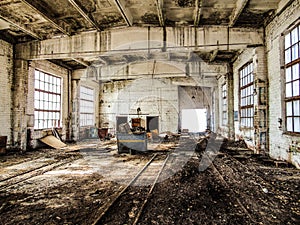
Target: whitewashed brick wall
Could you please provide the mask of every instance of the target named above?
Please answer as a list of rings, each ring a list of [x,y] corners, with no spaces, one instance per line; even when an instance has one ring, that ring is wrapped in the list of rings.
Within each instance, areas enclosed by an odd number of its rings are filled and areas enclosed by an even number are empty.
[[[61,77],[63,85],[62,90],[62,138],[66,140],[66,127],[69,114],[71,109],[68,109],[69,105],[68,103],[70,96],[69,92],[70,92],[68,74],[68,70],[47,61],[32,61],[30,64],[28,73],[28,94],[27,101],[26,106],[27,128],[31,130],[31,139],[32,139],[30,143],[33,148],[37,147],[36,139],[38,139],[45,135],[45,132],[41,131],[34,131],[34,76],[34,72],[36,68],[46,73],[52,74]]]
[[[7,147],[8,145],[8,148],[11,143],[11,122],[12,110],[11,112],[12,104],[12,96],[11,91],[13,79],[13,46],[10,44],[2,40],[0,40],[0,103],[1,101],[0,108],[0,123],[1,127],[0,132],[0,136],[8,136]]]
[[[289,146],[294,140],[300,142],[300,136],[294,136],[286,134],[285,133],[284,127],[280,129],[278,119],[280,118],[284,120],[285,114],[283,110],[284,92],[284,70],[282,69],[284,57],[283,47],[283,32],[292,27],[299,22],[300,12],[300,0],[296,0],[270,23],[266,28],[268,72],[269,86],[269,115],[270,149],[269,147],[270,154],[273,158],[281,160],[286,160],[292,163],[296,166],[300,168],[300,153],[292,153],[288,152]]]

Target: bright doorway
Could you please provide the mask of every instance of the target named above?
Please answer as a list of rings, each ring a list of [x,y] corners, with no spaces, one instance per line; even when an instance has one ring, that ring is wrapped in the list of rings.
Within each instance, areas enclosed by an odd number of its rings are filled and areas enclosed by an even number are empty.
[[[202,132],[206,130],[207,126],[207,110],[205,109],[183,109],[182,112],[182,121],[181,128],[184,129],[188,129],[190,133],[191,132]]]

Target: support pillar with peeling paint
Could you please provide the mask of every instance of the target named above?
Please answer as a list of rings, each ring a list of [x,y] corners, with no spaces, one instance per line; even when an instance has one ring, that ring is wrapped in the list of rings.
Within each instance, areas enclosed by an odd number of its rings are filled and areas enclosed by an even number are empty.
[[[13,87],[13,116],[12,125],[13,129],[12,136],[12,147],[19,148],[24,152],[27,148],[27,123],[28,119],[27,117],[26,110],[28,94],[28,72],[29,66],[28,61],[24,60],[15,60],[14,68],[15,68],[14,72]]]

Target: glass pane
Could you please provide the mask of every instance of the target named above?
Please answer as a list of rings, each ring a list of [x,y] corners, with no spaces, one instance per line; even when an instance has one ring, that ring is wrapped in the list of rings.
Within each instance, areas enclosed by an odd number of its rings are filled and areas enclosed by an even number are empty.
[[[49,79],[49,75],[45,74],[44,77],[44,82],[47,82],[48,84]]]
[[[294,120],[294,132],[300,132],[300,117],[295,117]]]
[[[49,91],[49,83],[45,83],[45,90],[48,91]]]
[[[288,117],[287,120],[287,131],[293,131],[293,118],[292,117]]]
[[[299,79],[299,64],[296,64],[292,66],[292,76],[293,74],[292,78],[293,76],[293,80]]]
[[[39,71],[37,70],[35,70],[35,74],[34,75],[36,80],[39,80]]]
[[[285,53],[285,62],[286,64],[291,62],[291,49],[290,48],[286,50]]]
[[[43,90],[44,90],[45,86],[43,81],[41,81],[40,84],[40,89]]]
[[[39,111],[38,114],[38,119],[43,119],[43,113]]]
[[[298,28],[297,27],[293,29],[291,33],[292,45],[298,42],[299,38],[298,37]]]
[[[293,46],[292,49],[292,60],[294,60],[298,58],[299,57],[299,53],[298,44],[297,44]]]
[[[300,116],[300,100],[295,101],[293,102],[294,112],[294,116]]]
[[[290,82],[292,79],[291,67],[287,67],[289,68],[286,68],[286,82]]]
[[[285,37],[285,49],[286,49],[291,46],[291,42],[290,37],[291,39],[290,34],[289,32]]]
[[[287,83],[286,86],[286,97],[292,97],[292,83]]]
[[[293,114],[293,109],[292,111],[293,107],[292,109],[293,105],[292,103],[294,102],[287,102],[286,105],[286,112],[287,116],[292,116]]]
[[[35,80],[34,83],[34,85],[35,89],[39,89],[39,80]]]
[[[293,82],[293,96],[299,96],[300,95],[299,92],[299,80],[297,80]]]
[[[38,119],[38,111],[35,111],[34,114],[34,119]]]
[[[250,71],[253,72],[253,63],[251,63],[250,66]]]
[[[43,81],[44,81],[44,73],[42,72],[40,72],[40,80]]]
[[[34,107],[35,109],[39,109],[39,101],[38,100],[34,100]]]

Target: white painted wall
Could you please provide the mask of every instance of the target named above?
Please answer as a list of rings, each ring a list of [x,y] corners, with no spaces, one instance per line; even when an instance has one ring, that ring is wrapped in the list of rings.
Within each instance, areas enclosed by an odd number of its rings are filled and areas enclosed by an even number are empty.
[[[11,131],[12,109],[11,111],[12,105],[12,91],[11,91],[13,83],[13,46],[10,44],[0,39],[0,96],[0,114],[1,112],[0,121],[1,127],[0,132],[0,136],[7,136],[7,143],[9,148],[11,141]]]
[[[289,146],[293,141],[300,142],[300,135],[292,135],[285,133],[284,120],[285,114],[283,106],[284,98],[284,70],[282,69],[284,57],[283,44],[283,38],[282,34],[288,29],[293,27],[294,24],[299,22],[300,12],[300,0],[295,0],[290,7],[286,8],[279,16],[275,17],[273,21],[266,27],[267,53],[268,68],[269,90],[269,121],[270,143],[270,154],[273,158],[288,161],[300,168],[300,153],[294,153],[288,152]],[[279,128],[278,118],[283,118],[283,127]]]

